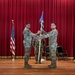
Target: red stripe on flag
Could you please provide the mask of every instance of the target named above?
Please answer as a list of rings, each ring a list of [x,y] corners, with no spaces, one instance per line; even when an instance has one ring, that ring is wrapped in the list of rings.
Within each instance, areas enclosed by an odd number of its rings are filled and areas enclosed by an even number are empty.
[[[15,56],[15,40],[11,39],[13,38],[11,36],[10,43],[10,51],[11,51],[13,56]]]

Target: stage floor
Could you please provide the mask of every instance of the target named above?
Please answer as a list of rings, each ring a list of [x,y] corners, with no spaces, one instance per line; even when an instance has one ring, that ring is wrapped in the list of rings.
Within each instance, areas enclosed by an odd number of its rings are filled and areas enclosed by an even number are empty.
[[[0,59],[0,75],[75,75],[75,62],[74,64],[73,60],[68,60],[64,61],[64,60],[57,61],[57,68],[53,69],[48,68],[48,65],[51,63],[49,62],[51,61],[47,60],[41,64],[35,64],[35,60],[34,59],[30,59],[29,62],[32,66],[32,68],[31,69],[27,69],[23,68],[24,66],[24,60],[22,59],[16,59],[13,61],[10,59]]]

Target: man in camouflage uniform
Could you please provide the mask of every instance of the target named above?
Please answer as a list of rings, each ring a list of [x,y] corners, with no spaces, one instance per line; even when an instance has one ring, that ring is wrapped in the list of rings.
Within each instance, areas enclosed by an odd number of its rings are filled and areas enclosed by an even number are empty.
[[[44,35],[40,38],[48,38],[49,36],[49,45],[50,55],[51,61],[51,65],[48,65],[49,68],[56,68],[56,54],[57,42],[57,38],[58,32],[56,28],[56,24],[55,23],[51,23],[51,27],[52,31],[51,31],[45,35]]]
[[[25,50],[24,65],[24,68],[31,68],[31,65],[28,64],[30,53],[31,45],[32,37],[36,38],[35,34],[32,33],[29,29],[30,29],[30,25],[31,25],[29,21],[28,23],[27,21],[26,26],[23,32],[24,38],[23,42]]]
[[[38,59],[39,47],[39,40],[35,39],[34,39],[33,43],[34,42],[33,44],[35,49],[35,53],[34,51],[35,55],[36,64],[41,64],[41,60],[43,51],[45,40],[43,39],[41,39],[40,52],[39,61]],[[38,38],[40,35],[41,34],[37,34]]]

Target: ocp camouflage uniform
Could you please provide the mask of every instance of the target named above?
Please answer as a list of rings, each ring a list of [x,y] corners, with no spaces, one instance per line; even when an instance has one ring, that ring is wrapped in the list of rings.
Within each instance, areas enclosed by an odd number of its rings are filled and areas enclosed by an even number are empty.
[[[34,40],[34,46],[35,50],[34,54],[35,52],[35,57],[36,63],[41,63],[41,59],[43,51],[44,45],[44,41],[45,43],[44,39],[41,40],[40,53],[39,62],[38,59],[39,47],[39,40],[35,39]]]
[[[24,61],[24,67],[29,68],[31,68],[31,65],[28,64],[30,53],[31,45],[32,37],[36,38],[35,34],[32,33],[29,29],[25,28],[23,32],[24,38],[23,42],[25,50]]]
[[[48,65],[49,68],[55,68],[56,66],[56,53],[57,43],[57,39],[58,31],[55,29],[54,29],[47,34],[42,37],[43,38],[48,38],[49,36],[49,45],[50,55],[51,61],[51,65]]]

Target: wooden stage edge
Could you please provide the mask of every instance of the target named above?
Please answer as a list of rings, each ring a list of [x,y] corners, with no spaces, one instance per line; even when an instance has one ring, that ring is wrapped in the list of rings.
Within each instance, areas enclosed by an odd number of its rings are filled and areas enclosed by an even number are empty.
[[[0,59],[7,59],[12,58],[12,56],[0,56]],[[15,56],[16,59],[20,59],[25,57],[24,56]],[[75,58],[73,57],[67,57],[67,59],[72,60]],[[33,56],[29,57],[34,59],[36,57]]]
[[[51,62],[49,60],[45,60],[45,61],[41,63],[43,64],[35,64],[35,59],[31,59],[29,60],[29,64],[33,65],[32,66],[32,68],[30,69],[23,68],[24,66],[24,59],[15,59],[13,62],[12,59],[0,59],[0,75],[75,75],[75,65],[74,60],[61,60],[57,61],[57,68],[54,69],[48,68],[48,66]]]

